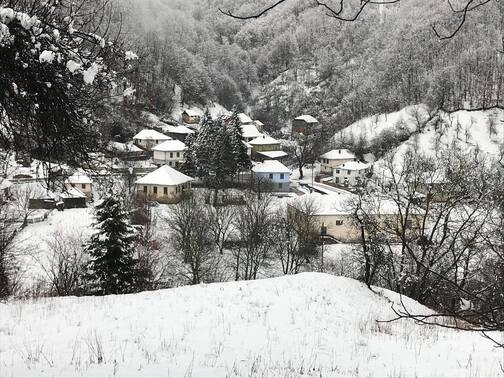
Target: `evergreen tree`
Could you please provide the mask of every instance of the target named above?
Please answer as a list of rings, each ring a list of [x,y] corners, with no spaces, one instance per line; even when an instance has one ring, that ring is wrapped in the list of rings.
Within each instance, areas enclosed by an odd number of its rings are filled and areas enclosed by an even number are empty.
[[[198,134],[194,133],[188,135],[185,141],[186,147],[187,147],[186,152],[184,156],[184,162],[181,167],[181,171],[185,174],[194,178],[197,174],[197,169],[195,155],[195,151],[194,147],[197,139]]]
[[[91,291],[95,294],[100,295],[128,293],[133,291],[135,287],[136,261],[133,256],[134,240],[136,236],[135,230],[130,224],[129,215],[122,200],[112,195],[96,207],[96,223],[97,231],[92,237],[87,249],[90,255],[87,278],[91,286]]]
[[[216,154],[218,150],[218,137],[217,128],[207,108],[198,135],[194,143],[192,152],[194,156],[197,177],[208,180],[211,175],[215,174],[216,164]]]
[[[235,174],[242,170],[246,170],[250,169],[251,165],[250,157],[247,152],[247,148],[244,142],[242,130],[241,126],[241,122],[238,116],[238,112],[236,108],[233,108],[233,113],[229,120],[228,127],[228,132],[230,136],[231,146],[234,159],[236,166]]]

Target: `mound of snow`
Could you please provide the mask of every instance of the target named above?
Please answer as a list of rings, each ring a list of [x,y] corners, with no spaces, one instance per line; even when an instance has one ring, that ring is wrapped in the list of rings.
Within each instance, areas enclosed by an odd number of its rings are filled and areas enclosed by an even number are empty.
[[[499,363],[502,354],[480,335],[415,325],[412,321],[377,324],[376,320],[387,320],[395,316],[390,308],[398,296],[382,289],[377,295],[355,280],[312,273],[259,281],[204,285],[130,295],[101,297],[41,299],[32,303],[22,302],[0,304],[0,370],[4,376],[301,376],[497,376],[500,372]],[[429,310],[408,299],[405,303],[418,313]]]

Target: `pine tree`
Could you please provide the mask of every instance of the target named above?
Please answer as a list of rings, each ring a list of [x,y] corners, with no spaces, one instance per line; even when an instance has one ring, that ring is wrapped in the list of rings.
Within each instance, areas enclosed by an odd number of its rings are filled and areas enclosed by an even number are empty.
[[[184,162],[181,167],[181,171],[185,174],[194,178],[197,174],[197,168],[195,156],[195,143],[197,139],[198,134],[194,133],[188,135],[185,141],[186,147],[187,147],[186,152],[184,155]]]
[[[250,157],[247,152],[247,148],[244,142],[242,130],[241,126],[241,122],[238,116],[238,112],[236,108],[233,108],[233,113],[228,122],[228,131],[230,136],[232,152],[236,166],[235,174],[242,170],[246,170],[250,169],[251,165]]]
[[[112,195],[96,207],[96,223],[97,231],[92,237],[87,249],[90,255],[87,278],[90,284],[92,293],[97,295],[118,294],[133,292],[135,287],[136,261],[133,256],[134,240],[136,236],[135,229],[130,225],[128,213],[122,200]]]

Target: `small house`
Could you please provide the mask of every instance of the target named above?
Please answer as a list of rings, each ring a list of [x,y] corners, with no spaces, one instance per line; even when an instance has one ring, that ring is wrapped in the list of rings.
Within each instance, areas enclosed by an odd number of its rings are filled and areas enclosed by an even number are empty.
[[[167,165],[171,167],[176,167],[183,162],[185,150],[187,149],[186,145],[182,142],[178,140],[169,140],[162,143],[153,148],[153,157],[154,163],[158,164]]]
[[[182,121],[187,124],[199,124],[202,118],[203,114],[202,110],[196,109],[187,109],[183,111],[182,116]]]
[[[333,175],[333,169],[345,163],[353,161],[355,162],[359,159],[350,151],[346,149],[336,149],[328,152],[320,156],[321,165],[320,172],[323,174]]]
[[[194,131],[185,126],[181,125],[174,126],[172,125],[168,125],[163,127],[163,132],[167,135],[173,139],[178,140],[184,143],[187,137],[187,136],[194,133]]]
[[[308,135],[320,130],[320,124],[317,119],[310,115],[301,115],[293,120],[292,127],[292,134],[299,134]]]
[[[72,188],[76,188],[84,194],[86,195],[87,201],[91,201],[93,196],[93,182],[84,172],[77,171],[65,181],[65,187],[68,191]]]
[[[191,192],[191,183],[194,179],[182,173],[167,165],[165,165],[150,173],[136,181],[136,189],[137,197],[147,200],[157,201],[158,202],[168,204],[178,203],[182,200],[183,195]]]
[[[350,161],[343,164],[333,169],[333,177],[334,183],[346,186],[358,186],[362,184],[365,180],[368,175],[371,171],[371,166],[362,162],[356,161]]]
[[[159,144],[172,139],[168,136],[161,133],[155,130],[149,129],[144,129],[134,136],[133,139],[134,143],[139,147],[150,152],[152,148]]]
[[[267,160],[252,167],[253,180],[257,183],[262,184],[266,187],[270,185],[269,189],[274,192],[290,192],[290,177],[291,171],[285,165],[278,161],[274,160]]]
[[[87,196],[80,190],[75,187],[71,187],[64,192],[60,194],[60,199],[64,204],[65,209],[82,208],[87,208]]]
[[[252,158],[257,161],[272,160],[280,160],[286,157],[288,153],[282,152],[280,142],[275,139],[267,135],[263,135],[259,137],[252,140],[248,143],[251,147],[252,151]]]

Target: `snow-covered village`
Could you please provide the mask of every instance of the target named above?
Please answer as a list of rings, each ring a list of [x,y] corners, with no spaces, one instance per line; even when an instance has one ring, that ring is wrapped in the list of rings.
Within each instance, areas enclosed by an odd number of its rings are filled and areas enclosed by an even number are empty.
[[[331,1],[275,0],[0,0],[0,377],[504,377],[504,2],[496,0],[337,0]]]

